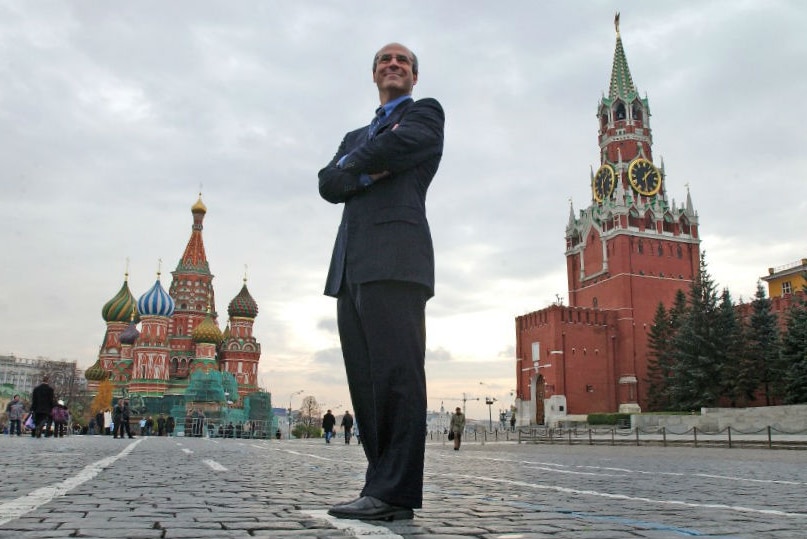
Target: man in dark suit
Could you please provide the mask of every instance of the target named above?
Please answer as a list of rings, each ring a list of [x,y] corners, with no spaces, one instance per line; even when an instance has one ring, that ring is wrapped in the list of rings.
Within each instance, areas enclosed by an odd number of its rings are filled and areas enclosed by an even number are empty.
[[[345,204],[331,262],[324,294],[336,297],[339,332],[350,392],[368,463],[364,487],[358,500],[333,506],[328,513],[339,518],[387,520],[413,518],[412,509],[422,507],[423,472],[426,420],[425,341],[425,304],[434,292],[434,253],[425,210],[425,196],[442,157],[444,116],[440,103],[433,99],[412,100],[411,92],[418,79],[418,58],[407,48],[394,42],[382,48],[374,57],[372,72],[381,103],[371,124],[346,134],[332,161],[319,172],[319,192],[326,201]]]
[[[49,376],[44,375],[41,383],[34,388],[32,393],[31,412],[34,413],[35,428],[32,433],[32,437],[41,438],[43,429],[46,429],[46,436],[48,435],[47,430],[47,426],[51,421],[51,411],[55,404],[55,399],[54,390],[49,384]]]

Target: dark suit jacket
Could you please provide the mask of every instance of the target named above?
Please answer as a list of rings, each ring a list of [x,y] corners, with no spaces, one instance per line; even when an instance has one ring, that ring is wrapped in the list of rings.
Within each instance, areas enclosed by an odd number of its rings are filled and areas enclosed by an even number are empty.
[[[55,400],[54,389],[47,384],[43,383],[35,387],[32,393],[32,398],[31,411],[40,414],[50,414],[52,409],[55,404]]]
[[[396,280],[418,283],[428,288],[430,297],[434,292],[434,256],[431,235],[425,211],[426,192],[438,168],[443,148],[444,112],[436,100],[428,98],[415,102],[410,100],[400,104],[380,124],[374,137],[368,141],[368,126],[347,133],[331,162],[319,172],[319,188],[321,196],[330,202],[345,204],[333,252],[325,289],[325,295],[337,297],[347,268],[347,278],[355,284],[381,280]],[[360,184],[360,175],[377,173],[389,170],[390,174],[365,187]],[[337,167],[338,160],[349,154],[341,169]]]

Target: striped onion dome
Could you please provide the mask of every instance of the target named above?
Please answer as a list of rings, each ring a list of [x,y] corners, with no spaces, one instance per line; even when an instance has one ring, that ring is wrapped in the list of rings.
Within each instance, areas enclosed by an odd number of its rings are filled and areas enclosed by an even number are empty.
[[[137,303],[138,310],[141,316],[162,316],[169,317],[173,314],[175,307],[174,301],[166,291],[162,287],[158,278],[153,287],[147,292],[141,296]]]
[[[100,362],[100,357],[90,368],[85,371],[84,375],[86,380],[91,381],[103,381],[109,377],[109,373],[102,368]]]
[[[256,318],[258,312],[258,308],[257,304],[250,294],[245,283],[239,293],[230,303],[228,307],[228,314],[232,317]]]
[[[126,329],[120,334],[119,338],[120,344],[133,345],[141,333],[138,331],[134,322],[130,322]]]
[[[213,321],[213,320],[209,312],[204,320],[193,330],[192,335],[194,342],[199,343],[208,343],[217,345],[222,342],[222,333]]]
[[[102,317],[107,322],[126,322],[130,320],[131,314],[135,309],[135,299],[128,286],[128,279],[126,279],[118,293],[102,307]]]

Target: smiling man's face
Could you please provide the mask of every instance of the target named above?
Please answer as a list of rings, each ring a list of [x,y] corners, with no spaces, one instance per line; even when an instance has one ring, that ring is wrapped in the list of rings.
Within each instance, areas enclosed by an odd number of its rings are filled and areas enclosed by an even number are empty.
[[[383,48],[376,54],[374,62],[373,80],[378,88],[382,104],[404,95],[410,95],[414,86],[417,82],[417,73],[415,73],[415,57],[407,48],[399,44],[389,44]]]

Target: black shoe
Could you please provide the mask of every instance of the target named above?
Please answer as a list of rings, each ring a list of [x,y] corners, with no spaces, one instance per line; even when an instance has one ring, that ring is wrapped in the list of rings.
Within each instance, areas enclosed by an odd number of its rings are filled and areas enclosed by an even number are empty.
[[[371,520],[383,520],[387,521],[407,519],[413,519],[413,510],[409,508],[391,505],[379,499],[369,496],[364,496],[356,500],[346,504],[335,505],[328,512],[329,515],[339,518],[346,519]]]

